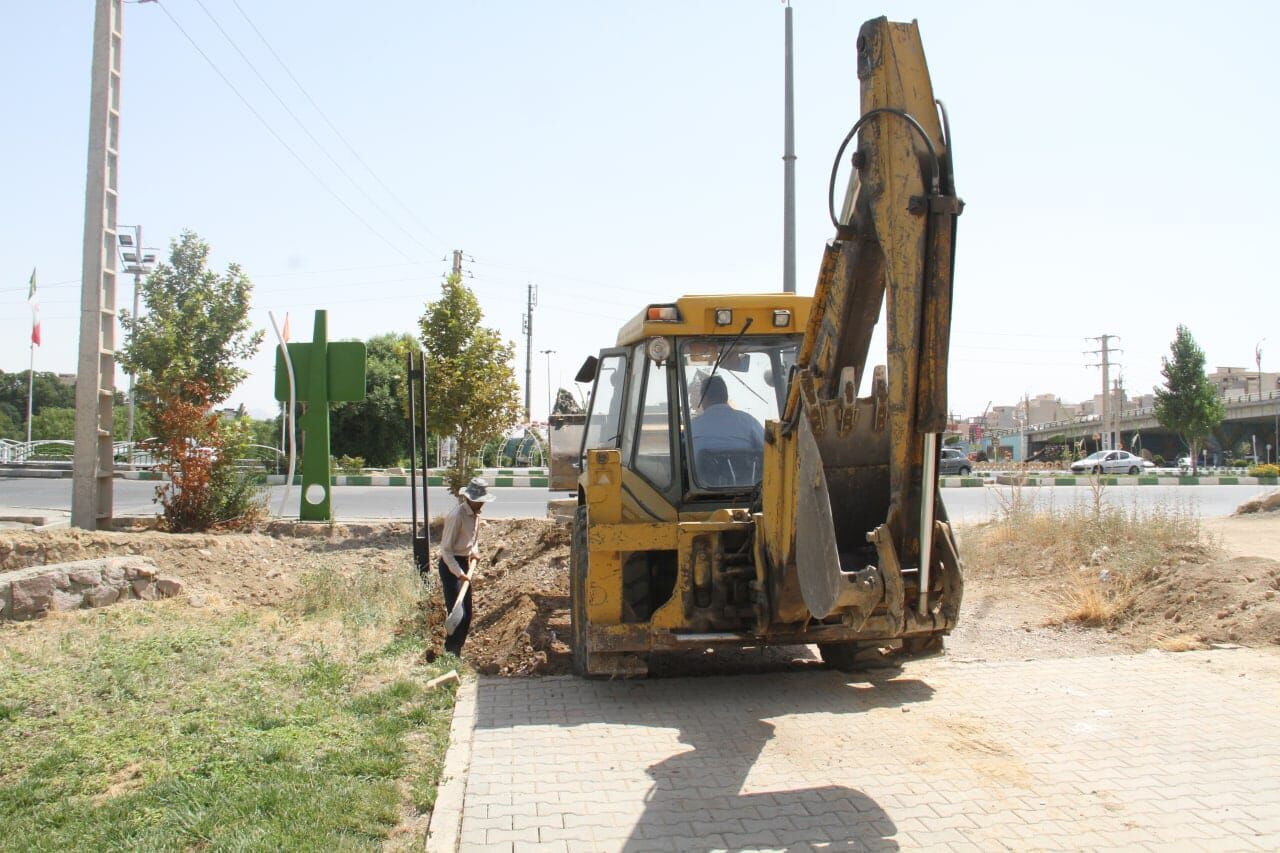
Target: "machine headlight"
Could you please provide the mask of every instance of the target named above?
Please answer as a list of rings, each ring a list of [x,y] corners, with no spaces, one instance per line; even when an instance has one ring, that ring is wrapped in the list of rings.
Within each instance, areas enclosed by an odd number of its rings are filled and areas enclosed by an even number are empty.
[[[653,337],[648,339],[647,346],[647,353],[649,358],[658,363],[664,363],[669,357],[671,353],[671,345],[669,340],[664,337]]]
[[[730,309],[715,309],[715,323],[719,326],[727,326],[732,324],[733,320],[733,311]]]

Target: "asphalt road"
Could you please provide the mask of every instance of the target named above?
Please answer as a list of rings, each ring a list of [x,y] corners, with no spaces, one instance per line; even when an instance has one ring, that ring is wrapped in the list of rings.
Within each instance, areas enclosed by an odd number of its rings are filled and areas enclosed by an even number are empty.
[[[1230,515],[1243,501],[1274,489],[1268,486],[1114,486],[1106,487],[1102,498],[1113,505],[1149,507],[1157,505],[1188,508],[1205,518]],[[0,515],[24,512],[69,513],[71,498],[71,480],[0,478]],[[334,487],[333,496],[335,516],[340,519],[409,518],[410,500],[408,488],[360,486]],[[957,523],[979,523],[999,514],[1003,506],[1013,499],[1013,488],[988,486],[979,488],[948,488],[941,491],[950,517]],[[545,517],[547,497],[565,497],[568,493],[550,493],[544,488],[494,488],[497,499],[484,509],[489,517]],[[154,482],[115,480],[114,485],[115,515],[134,515],[154,513]],[[1088,486],[1022,487],[1021,499],[1061,507],[1092,501],[1092,492]],[[453,502],[443,488],[428,489],[432,515],[442,514]],[[271,487],[271,511],[278,509],[284,486]],[[294,488],[289,499],[289,514],[296,514],[299,490]]]

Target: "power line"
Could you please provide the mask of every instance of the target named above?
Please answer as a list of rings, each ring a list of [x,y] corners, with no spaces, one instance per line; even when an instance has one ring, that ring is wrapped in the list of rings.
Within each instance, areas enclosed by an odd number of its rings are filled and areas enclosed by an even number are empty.
[[[160,8],[173,24],[222,80],[285,150],[289,152],[308,174],[346,210],[372,233],[405,259],[410,261],[415,260],[384,235],[353,208],[308,165],[304,159],[297,153],[256,109],[205,52],[169,11],[166,5],[157,1],[155,5]]]
[[[222,35],[264,86],[299,127],[335,167],[370,204],[389,221],[398,228],[413,242],[430,251],[431,247],[424,243],[382,207],[380,203],[360,185],[319,140],[279,94],[212,13],[202,0],[195,0]]]
[[[413,210],[400,197],[372,168],[321,108],[260,30],[243,9],[237,0],[233,0],[233,4],[302,94],[352,155],[387,193],[394,200],[404,209],[417,225],[443,245],[445,241],[421,220]]]

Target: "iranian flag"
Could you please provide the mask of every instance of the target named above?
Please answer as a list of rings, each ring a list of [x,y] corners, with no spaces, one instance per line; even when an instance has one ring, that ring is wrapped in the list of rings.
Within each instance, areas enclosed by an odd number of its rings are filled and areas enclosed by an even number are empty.
[[[32,313],[32,322],[31,341],[32,345],[37,346],[41,345],[41,325],[39,315],[39,307],[37,299],[37,274],[34,267],[29,282],[28,301],[31,307]]]

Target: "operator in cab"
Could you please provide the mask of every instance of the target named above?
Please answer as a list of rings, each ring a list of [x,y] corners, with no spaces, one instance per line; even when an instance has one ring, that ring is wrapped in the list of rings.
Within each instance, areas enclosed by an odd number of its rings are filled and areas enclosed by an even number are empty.
[[[700,412],[692,418],[690,426],[696,476],[703,485],[714,487],[747,487],[758,481],[760,464],[763,457],[764,432],[762,424],[751,414],[734,408],[729,403],[724,377],[714,374],[702,382],[690,401]]]
[[[729,403],[726,383],[722,376],[712,374],[700,387],[700,400],[695,402],[701,412],[691,420],[692,440],[695,454],[702,452],[763,450],[764,438],[763,425],[750,414],[733,408]]]

